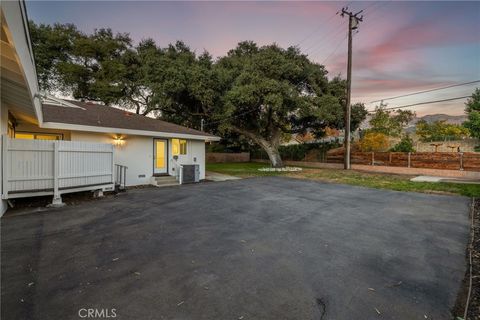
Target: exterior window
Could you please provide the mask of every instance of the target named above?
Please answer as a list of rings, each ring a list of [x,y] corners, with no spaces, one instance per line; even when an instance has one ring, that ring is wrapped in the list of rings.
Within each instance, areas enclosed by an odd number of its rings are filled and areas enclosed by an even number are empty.
[[[63,140],[63,135],[61,134],[47,133],[39,133],[19,132],[15,132],[15,138],[18,139],[26,139],[33,140],[31,139],[40,140]]]
[[[183,139],[172,139],[172,154],[175,155],[186,155],[187,153],[187,141]]]
[[[27,139],[31,140],[34,139],[34,134],[25,133],[21,133],[17,132],[15,134],[15,138],[18,139]]]

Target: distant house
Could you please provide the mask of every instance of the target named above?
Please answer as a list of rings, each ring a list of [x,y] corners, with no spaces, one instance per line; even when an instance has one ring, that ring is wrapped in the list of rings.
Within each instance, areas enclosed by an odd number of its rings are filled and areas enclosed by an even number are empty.
[[[198,165],[200,179],[205,178],[205,141],[218,141],[220,138],[207,133],[98,104],[64,100],[42,96],[39,92],[24,1],[1,1],[1,71],[0,124],[2,159],[0,174],[2,200],[0,206],[0,216],[6,209],[6,200],[11,198],[40,195],[54,195],[54,203],[61,203],[61,193],[85,190],[110,190],[117,178],[116,165],[128,169],[123,179],[125,185],[130,186],[152,183],[152,177],[164,175],[177,175],[184,165]]]
[[[303,144],[316,143],[343,142],[343,131],[335,129],[326,128],[325,132],[325,136],[321,138],[316,138],[313,134],[309,132],[302,134],[292,134],[289,140],[283,142],[281,145],[284,146]]]

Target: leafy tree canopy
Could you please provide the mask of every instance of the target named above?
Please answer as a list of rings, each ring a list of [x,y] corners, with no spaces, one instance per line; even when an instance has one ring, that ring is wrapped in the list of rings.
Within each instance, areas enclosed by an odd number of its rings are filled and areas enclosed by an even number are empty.
[[[365,134],[359,142],[359,146],[362,152],[369,152],[373,151],[376,152],[380,152],[387,151],[389,144],[389,140],[387,135],[383,133],[370,131]]]
[[[244,137],[259,145],[268,153],[273,165],[281,167],[282,163],[278,150],[281,139],[287,134],[308,132],[321,137],[326,127],[342,129],[344,125],[345,81],[337,77],[329,81],[324,66],[312,62],[295,47],[284,49],[275,44],[261,47],[252,42],[241,42],[225,56],[216,61],[206,52],[198,55],[181,41],[161,48],[151,38],[134,45],[127,34],[114,33],[109,29],[99,29],[90,34],[81,33],[74,25],[37,25],[31,22],[32,39],[41,88],[48,91],[59,90],[81,100],[99,101],[109,105],[118,105],[144,115],[154,116],[183,125],[199,128],[201,118],[205,119],[207,130],[236,139]],[[356,128],[367,115],[363,104],[352,105],[352,131]]]
[[[463,125],[470,130],[471,136],[480,139],[480,89],[477,88],[470,99],[466,102],[466,106],[465,111],[467,113],[468,119]]]
[[[326,76],[327,73],[323,66],[312,62],[295,47],[284,49],[275,44],[261,47],[252,42],[241,42],[215,65],[224,91],[220,104],[216,106],[213,119],[219,122],[219,130],[236,132],[252,140],[266,151],[273,165],[282,166],[278,148],[284,134],[312,132],[318,136],[322,135],[326,127],[343,127],[345,82],[337,78],[329,82]],[[366,113],[363,105],[355,105],[354,110],[354,126],[358,126]]]
[[[422,141],[432,141],[451,140],[460,139],[469,136],[469,130],[463,126],[452,124],[447,123],[446,120],[436,121],[432,123],[429,123],[424,120],[419,120],[416,125],[416,135],[418,135]]]
[[[397,144],[390,149],[391,152],[415,152],[413,141],[409,135],[406,135],[402,137],[402,138]]]
[[[394,111],[386,109],[386,105],[382,104],[376,108],[372,117],[369,122],[371,127],[370,131],[384,134],[388,136],[396,137],[400,136],[406,126],[412,121],[415,116],[415,112],[408,110],[403,110],[399,109]]]

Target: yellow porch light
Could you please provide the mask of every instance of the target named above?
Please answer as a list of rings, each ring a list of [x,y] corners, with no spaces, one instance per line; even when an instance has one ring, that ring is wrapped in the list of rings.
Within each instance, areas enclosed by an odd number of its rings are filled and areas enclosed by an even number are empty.
[[[125,143],[125,141],[123,137],[121,136],[115,136],[113,140],[113,142],[114,146],[118,147],[122,147]]]

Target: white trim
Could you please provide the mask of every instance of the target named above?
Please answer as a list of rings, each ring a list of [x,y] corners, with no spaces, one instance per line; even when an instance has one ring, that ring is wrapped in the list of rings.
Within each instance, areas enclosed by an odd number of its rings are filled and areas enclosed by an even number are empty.
[[[7,36],[15,50],[17,60],[23,76],[25,80],[26,87],[32,104],[32,111],[33,111],[40,124],[43,120],[42,107],[39,100],[34,98],[38,92],[38,82],[32,48],[31,44],[25,5],[24,1],[19,0],[15,1],[1,1],[1,13],[2,23],[5,22],[8,27],[9,34]]]
[[[59,195],[76,192],[101,190],[104,191],[114,191],[114,184],[110,183],[102,184],[82,187],[70,187],[66,189],[59,189],[58,191]],[[22,198],[27,197],[42,196],[53,195],[55,191],[51,190],[46,191],[34,191],[26,192],[10,193],[6,195],[2,195],[2,199],[6,200],[7,199]]]
[[[168,164],[169,158],[169,141],[168,139],[160,138],[154,138],[153,141],[153,174],[168,174],[169,168]],[[157,168],[156,164],[157,160],[157,140],[163,141],[164,143],[163,151],[164,153],[164,167],[162,168]]]
[[[46,104],[64,107],[79,108],[77,109],[87,110],[84,108],[69,102],[44,93],[40,93],[35,96],[37,97],[41,100],[42,104]]]
[[[136,135],[143,136],[171,138],[180,138],[194,140],[215,141],[219,141],[221,137],[213,136],[207,136],[188,134],[174,133],[155,131],[151,131],[119,128],[103,127],[91,126],[72,124],[52,122],[44,122],[39,126],[42,128],[57,129],[78,131],[95,132],[107,133],[124,134]]]

